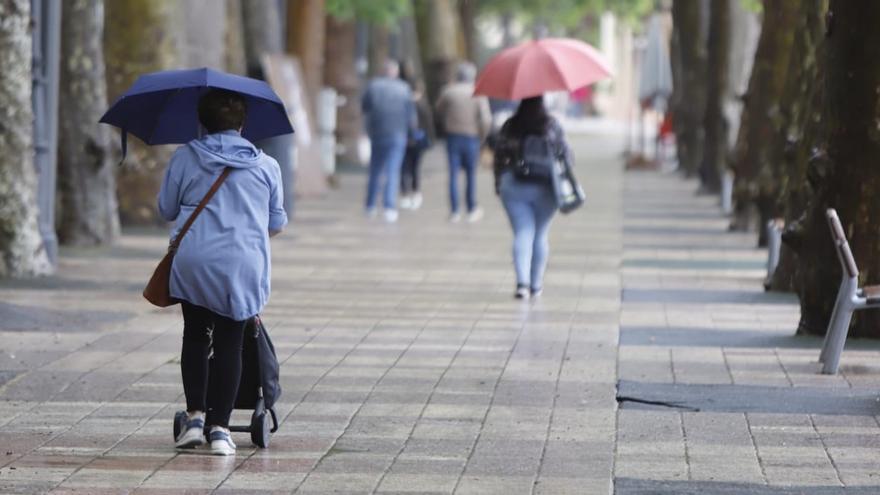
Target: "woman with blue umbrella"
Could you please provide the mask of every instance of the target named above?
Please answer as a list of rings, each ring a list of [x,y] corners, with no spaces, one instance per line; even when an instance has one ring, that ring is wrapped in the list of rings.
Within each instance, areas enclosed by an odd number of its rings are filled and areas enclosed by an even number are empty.
[[[235,447],[228,428],[242,373],[242,346],[247,321],[260,312],[268,300],[270,288],[270,254],[269,237],[280,232],[287,222],[278,163],[255,147],[246,137],[257,138],[292,132],[283,104],[264,82],[203,69],[192,71],[170,71],[143,76],[111,108],[101,120],[118,126],[124,131],[133,133],[149,144],[184,142],[171,157],[158,197],[158,209],[164,220],[173,221],[172,248],[176,248],[170,273],[169,294],[182,303],[184,323],[181,368],[187,407],[187,421],[176,441],[177,448],[193,448],[204,444],[206,429],[212,454],[235,455]]]

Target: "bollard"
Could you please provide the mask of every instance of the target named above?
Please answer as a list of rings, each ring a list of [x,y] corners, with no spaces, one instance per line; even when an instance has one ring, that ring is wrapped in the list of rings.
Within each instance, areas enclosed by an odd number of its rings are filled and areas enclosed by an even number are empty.
[[[336,169],[337,144],[335,135],[337,124],[337,109],[345,104],[346,98],[338,95],[335,89],[329,87],[325,87],[321,89],[318,99],[317,126],[320,142],[321,158],[324,172],[328,176],[334,176]]]
[[[784,225],[784,220],[779,218],[768,221],[766,226],[768,243],[767,273],[764,284],[765,288],[769,290],[771,281],[779,262],[781,246],[781,238]]]
[[[734,176],[733,172],[727,169],[722,176],[721,201],[721,210],[724,215],[731,215],[733,212],[732,204],[733,204],[732,198],[733,194]]]

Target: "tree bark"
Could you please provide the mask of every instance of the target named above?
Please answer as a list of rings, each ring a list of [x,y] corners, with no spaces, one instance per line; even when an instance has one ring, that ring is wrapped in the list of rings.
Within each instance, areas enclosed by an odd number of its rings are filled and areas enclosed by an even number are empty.
[[[182,45],[178,4],[172,0],[113,0],[105,4],[105,20],[104,49],[108,98],[112,102],[132,84],[137,77],[145,73],[179,66],[182,61],[180,49]],[[117,168],[117,188],[122,192],[118,196],[120,218],[123,224],[151,224],[160,223],[156,208],[155,199],[162,180],[164,170],[173,148],[165,146],[148,147],[134,137],[128,140],[128,155],[123,166]]]
[[[290,0],[288,4],[287,25],[287,51],[295,55],[299,60],[302,68],[306,86],[309,96],[309,104],[314,110],[323,81],[324,50],[325,38],[325,0]]]
[[[226,5],[226,27],[224,40],[225,46],[225,65],[228,72],[241,75],[245,75],[247,71],[244,37],[244,29],[242,15],[242,0],[227,0]]]
[[[766,244],[764,227],[770,219],[780,214],[779,202],[778,163],[774,163],[771,153],[773,143],[784,125],[780,104],[784,92],[795,31],[799,2],[790,0],[764,0],[763,25],[747,93],[743,120],[737,140],[733,168],[735,175],[734,197],[735,209],[730,229],[739,231],[758,230],[760,246]]]
[[[812,160],[808,175],[814,190],[805,220],[804,239],[814,242],[804,243],[798,254],[798,261],[803,273],[799,294],[802,308],[799,332],[817,334],[825,332],[840,279],[840,268],[834,254],[824,214],[826,208],[836,208],[860,270],[860,284],[877,284],[880,280],[880,216],[877,200],[880,189],[880,133],[877,123],[877,110],[880,106],[880,67],[875,63],[880,55],[880,30],[875,29],[880,19],[880,3],[832,0],[829,9],[825,56],[825,98],[823,117],[823,127],[826,134],[827,160]],[[850,335],[880,337],[880,313],[872,310],[855,313]]]
[[[386,62],[390,59],[390,35],[388,26],[380,24],[372,24],[369,28],[368,57],[369,73],[373,78],[384,75]]]
[[[245,54],[248,76],[262,78],[261,57],[265,54],[281,53],[283,49],[282,29],[279,7],[277,0],[242,0],[242,16],[244,27]]]
[[[806,179],[809,160],[822,136],[821,119],[823,91],[822,84],[824,73],[822,66],[821,49],[824,36],[824,17],[827,10],[827,0],[800,0],[798,20],[786,86],[781,106],[786,122],[775,142],[773,152],[774,160],[782,164],[780,182],[786,228],[784,232],[780,262],[769,284],[769,290],[794,291],[801,285],[795,247],[803,244],[799,227],[804,224],[799,221],[806,211],[810,192]],[[824,242],[821,238],[810,242]]]
[[[97,123],[107,106],[104,58],[102,45],[103,27],[103,0],[77,0],[63,2],[62,31],[62,57],[59,100],[58,187],[59,214],[58,236],[61,243],[72,245],[97,245],[111,243],[119,234],[120,230],[112,156],[107,125]]]
[[[30,0],[7,0],[0,3],[0,68],[0,128],[0,208],[0,277],[32,276],[50,273],[51,267],[39,231],[37,220],[38,214],[36,196],[37,179],[34,165],[32,136],[33,122],[31,95],[32,81],[31,62],[32,56],[30,8]]]
[[[478,51],[476,29],[476,20],[477,0],[458,0],[458,11],[460,19],[462,36],[464,47],[464,52],[467,59],[471,61],[477,61]]]
[[[674,0],[672,9],[674,28],[677,36],[679,52],[678,56],[681,66],[681,97],[677,99],[677,104],[673,111],[673,120],[675,128],[678,156],[680,167],[687,177],[691,177],[697,174],[702,160],[704,137],[703,120],[705,113],[707,94],[706,76],[707,70],[707,56],[705,36],[702,27],[702,13],[704,2],[692,0]]]
[[[705,135],[704,150],[700,171],[701,187],[703,191],[715,194],[719,193],[721,188],[721,175],[727,166],[728,148],[728,124],[724,111],[724,101],[727,96],[728,74],[728,64],[730,48],[731,11],[730,0],[713,0],[710,5],[710,18],[708,43],[707,86],[706,110],[704,120],[704,131]]]
[[[442,87],[453,79],[455,65],[459,58],[458,44],[459,34],[458,16],[456,12],[453,0],[415,0],[415,8],[420,44],[425,73],[426,87],[430,102],[435,102]]]
[[[325,63],[323,69],[323,77],[325,84],[337,90],[338,94],[345,98],[345,104],[338,109],[336,134],[338,143],[342,145],[343,151],[340,160],[346,163],[359,163],[358,148],[359,139],[363,132],[360,102],[361,82],[356,69],[356,48],[357,26],[355,21],[351,19],[341,20],[327,15],[326,22],[326,38],[333,41],[325,45]]]

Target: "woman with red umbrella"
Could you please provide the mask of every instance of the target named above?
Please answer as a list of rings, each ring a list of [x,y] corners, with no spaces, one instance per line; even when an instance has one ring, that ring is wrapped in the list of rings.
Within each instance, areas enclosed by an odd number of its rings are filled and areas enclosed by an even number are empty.
[[[572,165],[571,154],[561,126],[546,110],[542,93],[563,90],[572,92],[610,75],[610,71],[596,50],[582,42],[566,39],[546,39],[527,42],[502,52],[488,63],[476,84],[475,93],[507,100],[522,100],[516,112],[502,127],[493,144],[495,151],[494,167],[496,190],[502,201],[513,231],[513,259],[517,282],[515,297],[519,299],[535,298],[542,293],[544,274],[549,252],[548,234],[552,219],[559,206],[559,195],[554,186],[555,164],[562,163],[567,169]]]

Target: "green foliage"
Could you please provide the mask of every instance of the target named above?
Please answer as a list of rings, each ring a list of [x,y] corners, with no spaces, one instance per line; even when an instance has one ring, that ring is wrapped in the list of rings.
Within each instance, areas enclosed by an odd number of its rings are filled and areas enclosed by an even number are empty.
[[[375,24],[389,25],[411,13],[411,2],[407,0],[326,0],[326,11],[332,16],[343,19],[349,19],[353,18]]]
[[[761,0],[740,0],[742,7],[748,11],[756,13],[761,13],[763,10],[763,5]]]
[[[522,16],[530,20],[546,23],[549,28],[560,28],[569,29],[578,25],[588,16],[598,16],[607,11],[613,12],[625,20],[630,21],[638,21],[654,9],[655,0],[479,0],[478,5],[482,13],[492,14],[509,13]]]

